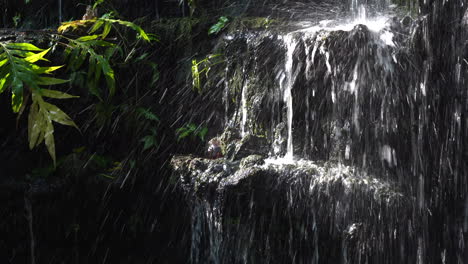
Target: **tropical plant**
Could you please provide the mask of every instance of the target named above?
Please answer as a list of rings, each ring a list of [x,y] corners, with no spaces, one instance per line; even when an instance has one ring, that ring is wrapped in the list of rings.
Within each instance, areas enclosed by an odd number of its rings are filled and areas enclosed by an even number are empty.
[[[136,110],[138,117],[138,118],[142,118],[151,123],[151,127],[148,129],[148,134],[139,141],[143,142],[144,146],[143,145],[143,150],[146,150],[152,147],[156,147],[158,146],[157,135],[157,125],[158,125],[160,121],[157,115],[154,114],[151,110],[147,108],[140,107],[136,109]]]
[[[70,117],[55,105],[49,103],[44,100],[44,97],[59,99],[77,98],[76,97],[60,91],[56,90],[45,89],[44,86],[60,84],[68,82],[68,80],[59,79],[46,76],[62,67],[63,66],[56,66],[42,67],[37,64],[38,61],[49,61],[44,57],[51,49],[42,49],[32,44],[26,43],[6,43],[0,42],[0,93],[4,92],[7,88],[11,91],[11,100],[13,112],[17,113],[21,116],[30,97],[32,102],[29,110],[28,125],[28,132],[29,146],[31,149],[39,145],[44,141],[49,153],[55,164],[56,162],[53,121],[65,125],[77,127]]]
[[[64,66],[43,66],[37,62],[49,62],[45,57],[52,48],[43,49],[29,43],[14,43],[0,42],[0,94],[9,89],[11,93],[12,112],[18,113],[18,120],[31,99],[31,104],[29,108],[28,127],[28,135],[29,145],[31,149],[44,142],[55,165],[56,159],[53,122],[78,128],[69,116],[55,105],[47,102],[43,98],[64,99],[76,98],[78,97],[57,90],[45,89],[46,86],[62,84],[70,81],[47,76]],[[100,18],[88,20],[80,20],[63,23],[58,29],[58,35],[51,34],[52,46],[57,43],[65,46],[67,69],[73,73],[84,67],[84,61],[87,61],[87,82],[90,93],[102,100],[101,92],[98,88],[102,75],[106,79],[109,97],[115,94],[115,75],[110,60],[114,53],[120,50],[120,46],[106,39],[116,25],[121,25],[130,28],[136,32],[138,37],[147,42],[154,40],[155,36],[146,33],[142,28],[131,22],[115,19],[107,14]],[[87,35],[77,38],[66,36],[66,32],[84,28],[91,26]]]
[[[221,16],[218,20],[218,22],[210,27],[209,31],[208,32],[209,35],[216,34],[217,34],[224,29],[227,25],[229,21],[229,19],[225,16]]]
[[[101,92],[99,89],[99,82],[103,74],[106,81],[109,95],[112,96],[115,92],[115,80],[114,71],[110,63],[110,58],[118,51],[122,52],[120,46],[107,40],[107,38],[115,24],[121,25],[133,29],[137,34],[137,36],[147,42],[157,39],[154,35],[148,34],[139,26],[131,22],[112,18],[111,14],[104,14],[101,18],[86,20],[80,20],[62,23],[58,30],[62,38],[67,40],[65,54],[68,61],[68,69],[74,72],[78,71],[83,65],[86,60],[88,61],[87,85],[89,89],[90,93],[102,100]],[[91,26],[87,35],[75,39],[67,37],[62,34],[71,31],[75,31],[81,28]],[[104,50],[101,55],[97,50]]]
[[[203,126],[198,126],[192,123],[189,123],[181,127],[176,130],[177,137],[177,141],[179,141],[190,136],[194,137],[198,137],[200,140],[205,141],[205,137],[208,131],[208,128]]]
[[[198,61],[195,59],[192,60],[192,65],[191,69],[192,77],[192,88],[200,93],[202,93],[201,79],[203,72],[205,75],[207,79],[210,69],[211,71],[211,67],[224,62],[224,60],[215,60],[216,58],[220,58],[221,54],[213,54],[208,56],[202,60]]]

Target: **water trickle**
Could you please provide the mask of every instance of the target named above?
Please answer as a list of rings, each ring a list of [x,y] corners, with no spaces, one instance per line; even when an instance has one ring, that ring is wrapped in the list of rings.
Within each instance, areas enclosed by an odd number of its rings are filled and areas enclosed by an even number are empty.
[[[243,138],[246,134],[246,126],[248,119],[247,99],[248,80],[246,80],[244,85],[242,89],[241,96],[241,112],[242,116],[241,125],[241,135]]]
[[[280,89],[284,91],[284,101],[286,105],[287,115],[286,117],[287,121],[287,149],[285,159],[294,160],[293,139],[293,103],[292,88],[294,84],[293,61],[294,50],[295,50],[297,43],[294,39],[292,35],[288,35],[284,37],[285,44],[287,49],[284,69],[286,76],[284,81],[282,84],[282,89]]]

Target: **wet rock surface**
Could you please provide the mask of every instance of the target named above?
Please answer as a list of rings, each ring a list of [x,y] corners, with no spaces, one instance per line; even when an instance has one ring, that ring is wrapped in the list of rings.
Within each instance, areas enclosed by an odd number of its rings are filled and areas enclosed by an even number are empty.
[[[322,250],[329,242],[344,246],[343,250],[353,258],[354,251],[361,247],[368,247],[366,255],[379,254],[373,246],[374,241],[379,241],[381,247],[392,247],[397,245],[401,239],[407,236],[408,226],[402,225],[410,218],[411,206],[410,199],[400,191],[396,184],[361,173],[350,167],[333,163],[316,163],[309,161],[298,161],[288,164],[278,160],[265,160],[259,155],[251,155],[239,162],[234,162],[223,159],[212,160],[188,156],[175,156],[171,162],[175,175],[180,177],[181,183],[189,196],[194,210],[193,222],[209,224],[206,226],[194,226],[193,235],[198,238],[207,252],[218,252],[218,256],[211,256],[197,250],[200,257],[193,262],[214,261],[218,259],[231,259],[235,264],[246,257],[252,261],[261,258],[288,261],[292,254],[297,254],[301,262],[312,258],[316,250]],[[281,239],[289,236],[290,252],[285,253]],[[393,232],[395,237],[391,238],[381,231],[382,226]],[[244,252],[245,255],[239,255],[235,252]],[[332,260],[337,256],[329,256]],[[307,248],[300,247],[303,243]]]

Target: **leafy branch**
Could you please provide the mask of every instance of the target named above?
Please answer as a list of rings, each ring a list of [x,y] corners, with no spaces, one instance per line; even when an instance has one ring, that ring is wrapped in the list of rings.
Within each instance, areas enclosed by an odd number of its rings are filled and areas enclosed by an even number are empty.
[[[210,69],[211,71],[211,67],[224,62],[224,60],[216,61],[212,61],[216,58],[220,58],[221,54],[213,54],[208,56],[204,59],[200,61],[198,61],[195,59],[192,60],[192,65],[191,69],[192,77],[192,83],[193,89],[199,92],[200,93],[202,93],[201,80],[202,74],[204,73],[207,79]]]
[[[210,27],[209,32],[208,30],[208,35],[218,34],[220,32],[225,28],[229,21],[229,19],[225,16],[221,16],[218,20],[218,22]]]
[[[28,118],[28,135],[29,147],[32,149],[44,142],[55,166],[56,160],[54,133],[54,122],[61,124],[78,128],[71,118],[57,106],[45,101],[44,98],[67,99],[78,97],[56,90],[45,89],[44,86],[56,85],[70,82],[67,80],[49,77],[50,74],[64,66],[40,66],[37,62],[50,62],[45,57],[52,48],[42,49],[30,43],[14,43],[0,42],[0,94],[7,90],[11,91],[11,103],[13,112],[18,113],[18,120],[28,104],[29,99],[31,99]],[[130,28],[136,32],[139,38],[149,42],[156,38],[152,35],[147,33],[140,27],[131,22],[115,19],[107,15],[97,19],[72,21],[63,23],[58,29],[59,35],[53,41],[65,46],[65,52],[67,60],[67,69],[74,72],[82,68],[86,59],[88,63],[87,83],[91,93],[102,100],[98,87],[99,82],[104,75],[110,96],[115,94],[115,74],[110,62],[111,58],[120,46],[111,42],[107,38],[114,24],[118,24]],[[92,25],[87,35],[75,39],[64,35],[64,31],[80,29]]]
[[[62,23],[58,30],[62,37],[68,41],[65,52],[68,62],[68,69],[77,72],[87,59],[88,61],[87,85],[91,94],[96,95],[102,102],[102,98],[98,86],[100,80],[103,74],[111,97],[115,94],[115,75],[110,63],[111,58],[117,50],[121,47],[107,40],[115,23],[129,28],[135,31],[138,37],[149,43],[156,39],[155,35],[146,33],[141,27],[131,22],[112,18],[110,14],[104,14],[101,18],[86,20],[79,20]],[[88,35],[75,39],[67,37],[62,34],[69,31],[73,31],[89,26]],[[103,55],[96,51],[104,49]]]
[[[189,123],[184,126],[177,129],[176,130],[177,137],[177,141],[179,141],[190,136],[195,137],[199,137],[201,141],[205,141],[205,137],[208,132],[208,128],[203,126],[198,126],[192,123]]]
[[[43,57],[51,50],[49,49],[41,49],[30,43],[8,43],[0,42],[0,93],[4,92],[8,87],[11,91],[12,97],[12,111],[21,115],[31,94],[32,99],[32,103],[29,110],[28,125],[28,136],[30,150],[39,145],[44,141],[50,155],[56,164],[55,144],[53,135],[54,131],[54,127],[52,121],[65,125],[77,127],[70,117],[55,105],[45,102],[43,97],[62,99],[74,98],[77,97],[55,90],[43,89],[41,86],[63,84],[69,81],[45,76],[62,67],[58,66],[42,67],[35,63],[39,61],[49,61]]]

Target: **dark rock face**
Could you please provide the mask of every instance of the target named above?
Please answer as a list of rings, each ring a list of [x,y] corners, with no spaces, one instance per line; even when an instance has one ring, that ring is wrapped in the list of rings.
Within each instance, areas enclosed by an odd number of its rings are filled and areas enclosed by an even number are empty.
[[[235,32],[227,36],[225,46],[228,67],[220,73],[225,79],[224,104],[226,125],[240,134],[264,137],[269,157],[280,158],[288,155],[290,143],[296,161],[277,164],[259,155],[249,147],[239,165],[237,157],[225,162],[224,170],[207,177],[208,169],[197,173],[175,168],[176,175],[201,175],[210,181],[210,192],[194,192],[193,184],[184,184],[193,202],[192,237],[192,263],[199,263],[264,263],[412,263],[417,262],[434,263],[463,262],[468,257],[468,252],[463,245],[468,241],[465,207],[467,192],[466,140],[468,119],[465,113],[467,68],[459,61],[466,57],[467,29],[456,26],[450,29],[444,24],[452,13],[461,27],[464,8],[456,11],[454,5],[443,7],[435,0],[425,6],[428,16],[417,19],[393,17],[379,30],[372,24],[309,30],[297,25],[276,28],[265,31]],[[238,143],[243,139],[238,135],[236,139],[226,141],[228,157],[233,157]],[[447,36],[451,41],[447,48],[442,48],[442,39],[437,34]],[[316,162],[297,162],[299,158]],[[293,104],[286,99],[289,91]],[[209,160],[204,167],[211,168]]]
[[[335,263],[344,259],[351,263],[359,263],[359,259],[365,258],[382,263],[392,263],[397,258],[405,263],[415,261],[415,252],[391,251],[412,236],[411,229],[418,224],[406,225],[411,215],[411,202],[396,188],[394,183],[388,182],[357,172],[353,168],[331,163],[319,164],[311,162],[301,162],[285,165],[264,162],[260,156],[250,156],[242,161],[240,166],[235,162],[201,159],[188,156],[175,156],[171,163],[176,174],[180,176],[192,202],[193,214],[192,239],[192,263],[235,263],[265,261],[265,263],[290,263],[292,258],[297,263],[307,263],[312,260],[325,259],[324,263]]]

